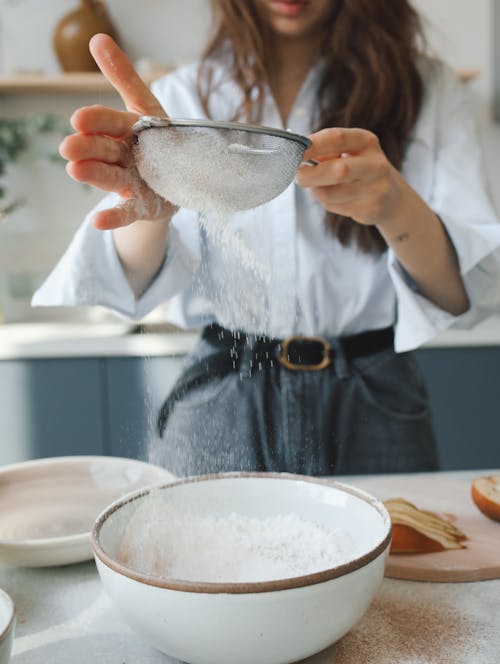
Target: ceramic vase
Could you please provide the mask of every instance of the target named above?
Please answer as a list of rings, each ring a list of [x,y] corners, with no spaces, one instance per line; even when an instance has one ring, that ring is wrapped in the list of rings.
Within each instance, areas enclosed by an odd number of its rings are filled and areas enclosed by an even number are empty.
[[[53,43],[55,52],[61,68],[64,72],[93,71],[99,70],[89,51],[88,45],[91,37],[97,33],[105,33],[117,39],[116,31],[110,19],[105,6],[101,0],[80,0],[79,7],[67,14],[58,22],[53,35]]]

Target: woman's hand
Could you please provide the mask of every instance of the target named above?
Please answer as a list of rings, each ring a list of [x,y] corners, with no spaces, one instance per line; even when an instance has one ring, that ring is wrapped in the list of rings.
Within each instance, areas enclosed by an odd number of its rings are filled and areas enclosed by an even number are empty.
[[[311,189],[311,193],[327,210],[353,219],[361,224],[374,225],[382,224],[393,217],[405,191],[404,182],[398,171],[390,164],[381,147],[378,138],[370,131],[359,129],[330,128],[321,130],[311,136],[312,147],[305,153],[304,158],[320,162],[315,167],[304,166],[299,169],[296,179],[298,184]]]
[[[89,45],[90,50],[101,71],[121,96],[127,111],[121,111],[101,106],[91,106],[78,109],[71,118],[71,123],[76,133],[65,138],[60,147],[60,154],[69,161],[66,170],[72,178],[109,192],[116,192],[125,200],[113,208],[97,212],[92,222],[98,229],[111,229],[126,226],[140,219],[153,221],[171,217],[175,209],[172,205],[156,194],[141,178],[135,166],[131,149],[132,136],[131,127],[141,115],[167,116],[164,109],[135,71],[127,57],[109,36],[100,33],[92,38]]]
[[[376,136],[371,132],[361,129],[330,128],[311,135],[312,145],[303,158],[320,162],[315,166],[302,166],[297,174],[296,180],[299,185],[310,188],[312,194],[327,210],[353,219],[358,223],[376,226],[422,294],[446,311],[456,315],[464,313],[469,308],[469,301],[461,275],[456,252],[444,226],[434,212],[387,159]]]

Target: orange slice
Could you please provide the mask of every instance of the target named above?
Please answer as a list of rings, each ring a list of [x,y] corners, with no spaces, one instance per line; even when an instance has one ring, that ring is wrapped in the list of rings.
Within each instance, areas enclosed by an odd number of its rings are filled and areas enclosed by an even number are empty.
[[[471,487],[471,495],[474,502],[481,512],[493,520],[500,521],[500,475],[494,476],[480,477],[473,480]]]

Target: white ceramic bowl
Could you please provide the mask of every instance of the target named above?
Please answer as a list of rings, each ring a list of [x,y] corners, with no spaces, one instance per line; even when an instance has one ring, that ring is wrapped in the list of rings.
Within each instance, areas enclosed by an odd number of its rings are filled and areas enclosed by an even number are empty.
[[[96,563],[104,587],[127,623],[152,645],[174,658],[193,664],[279,664],[297,661],[324,649],[344,635],[366,611],[382,580],[391,536],[390,518],[383,505],[369,494],[348,485],[295,475],[242,473],[188,478],[158,489],[165,498],[197,514],[224,516],[234,513],[256,518],[293,514],[328,527],[346,530],[358,546],[358,556],[344,564],[305,576],[250,583],[202,583],[153,577],[135,571],[116,561],[126,525],[149,491],[136,492],[113,503],[97,519],[91,535]]]
[[[15,625],[15,610],[13,601],[7,593],[0,589],[0,664],[6,664],[9,662],[14,635]]]

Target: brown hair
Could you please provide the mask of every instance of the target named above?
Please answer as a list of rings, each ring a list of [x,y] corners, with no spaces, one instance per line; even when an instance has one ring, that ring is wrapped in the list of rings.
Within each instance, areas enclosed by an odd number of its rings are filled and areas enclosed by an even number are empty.
[[[401,168],[410,134],[419,112],[424,89],[416,64],[423,38],[419,16],[408,0],[335,0],[329,25],[326,30],[322,53],[325,65],[318,90],[316,130],[328,127],[361,127],[376,133],[387,157],[396,168]],[[223,58],[243,95],[243,101],[234,116],[255,122],[261,117],[264,85],[268,79],[269,35],[252,1],[244,0],[212,0],[215,23],[213,36],[204,50],[198,75],[198,91],[205,111],[209,116],[209,96],[215,84],[213,62]],[[346,245],[353,241],[364,251],[383,251],[387,246],[375,226],[366,226],[337,214],[327,213],[327,223],[342,244]]]

